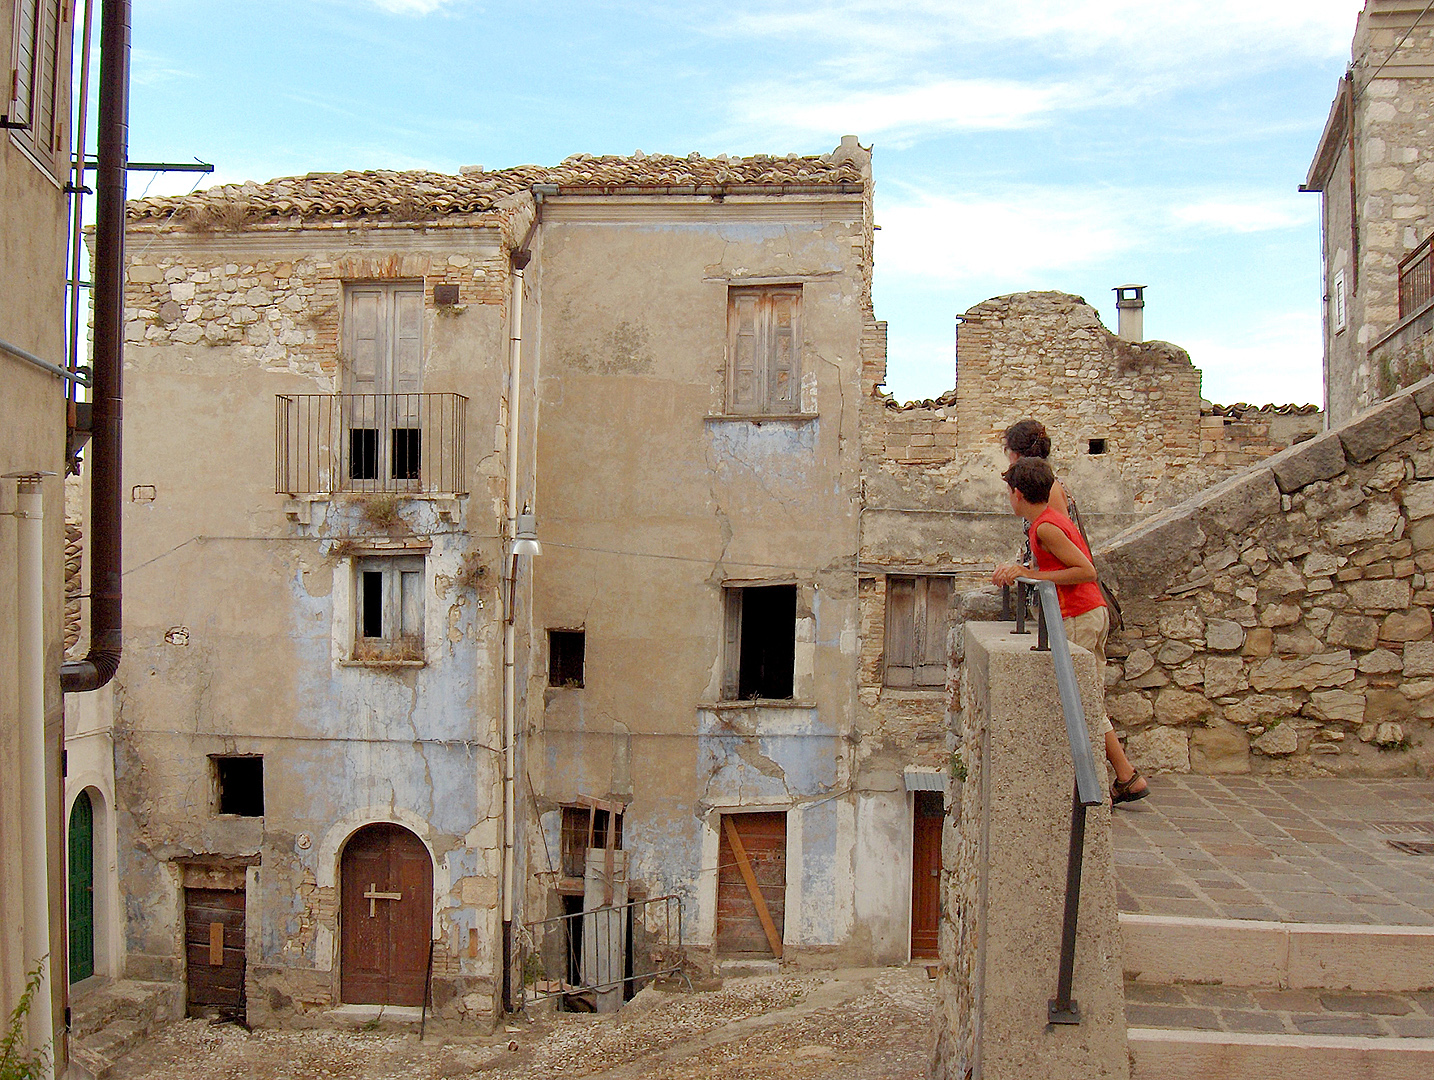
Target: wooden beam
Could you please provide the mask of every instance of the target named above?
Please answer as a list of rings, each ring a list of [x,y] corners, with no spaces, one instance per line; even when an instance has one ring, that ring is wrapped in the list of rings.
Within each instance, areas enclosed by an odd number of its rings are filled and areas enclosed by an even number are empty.
[[[782,942],[758,885],[756,877],[731,815],[722,815],[723,826],[734,854],[739,869],[775,958],[781,959],[783,954]]]
[[[222,922],[214,921],[209,923],[209,962],[211,966],[223,966],[224,960],[224,926]]]

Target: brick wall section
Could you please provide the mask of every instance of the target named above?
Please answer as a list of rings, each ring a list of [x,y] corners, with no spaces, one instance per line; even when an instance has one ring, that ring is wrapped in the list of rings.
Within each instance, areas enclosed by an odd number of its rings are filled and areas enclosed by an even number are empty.
[[[1096,555],[1125,605],[1126,629],[1110,650],[1108,709],[1137,764],[1148,771],[1377,775],[1425,772],[1434,760],[1429,731],[1434,712],[1434,641],[1431,637],[1434,576],[1434,379],[1426,379],[1336,430],[1294,446],[1113,540]]]

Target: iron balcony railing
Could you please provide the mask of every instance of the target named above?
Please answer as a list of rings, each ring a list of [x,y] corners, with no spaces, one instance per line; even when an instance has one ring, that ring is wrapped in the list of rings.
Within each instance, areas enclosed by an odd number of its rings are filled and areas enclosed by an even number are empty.
[[[1056,996],[1048,1002],[1048,1022],[1052,1024],[1079,1024],[1081,1020],[1078,1004],[1072,998],[1072,989],[1087,808],[1104,802],[1068,642],[1059,608],[1056,586],[1050,582],[1018,578],[1013,634],[1029,634],[1025,626],[1028,588],[1036,594],[1041,613],[1037,643],[1032,651],[1050,651],[1074,766],[1074,782],[1065,902]],[[1010,587],[1003,588],[1003,620],[1013,618]]]
[[[292,495],[344,492],[391,493],[466,494],[465,432],[467,398],[453,393],[415,393],[411,394],[278,395],[276,403],[276,492]]]
[[[1434,296],[1434,240],[1433,232],[1400,262],[1398,272],[1399,317],[1401,321],[1423,308]]]

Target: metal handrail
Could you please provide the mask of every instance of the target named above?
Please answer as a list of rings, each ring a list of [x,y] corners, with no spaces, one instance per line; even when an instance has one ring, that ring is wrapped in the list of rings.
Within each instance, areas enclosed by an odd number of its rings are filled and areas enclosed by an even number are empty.
[[[1078,1003],[1071,999],[1087,808],[1104,803],[1069,646],[1059,608],[1057,588],[1052,582],[1018,577],[1015,613],[1016,633],[1029,633],[1024,627],[1028,587],[1034,589],[1041,608],[1040,634],[1033,651],[1050,651],[1070,747],[1075,776],[1073,788],[1070,839],[1060,961],[1056,996],[1048,1001],[1048,1022],[1052,1024],[1080,1024],[1081,1018]],[[1011,617],[1010,587],[1003,587],[1003,616]]]

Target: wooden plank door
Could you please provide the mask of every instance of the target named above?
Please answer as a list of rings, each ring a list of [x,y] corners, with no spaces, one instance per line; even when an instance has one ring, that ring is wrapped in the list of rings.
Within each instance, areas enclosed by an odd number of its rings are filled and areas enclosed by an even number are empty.
[[[786,880],[786,812],[761,812],[723,815],[720,833],[715,945],[718,956],[779,958],[784,925],[784,907]],[[761,907],[755,902],[744,868],[749,870],[762,901]],[[747,864],[745,868],[728,830],[734,830]],[[778,946],[775,950],[770,937],[773,932]]]
[[[69,900],[69,980],[73,983],[94,975],[94,927],[93,806],[88,792],[82,791],[76,799],[71,811],[68,836],[69,872],[68,892]]]
[[[345,1003],[421,1006],[424,1001],[433,901],[432,864],[426,849],[416,836],[400,826],[379,823],[360,830],[346,844],[341,862],[341,997]]]
[[[939,879],[941,856],[941,832],[944,819],[943,796],[937,792],[915,792],[913,830],[911,925],[911,957],[916,958],[929,958],[938,956],[940,904]]]
[[[245,1021],[245,892],[241,890],[185,888],[185,932],[187,1015],[193,1017],[222,1017]]]

